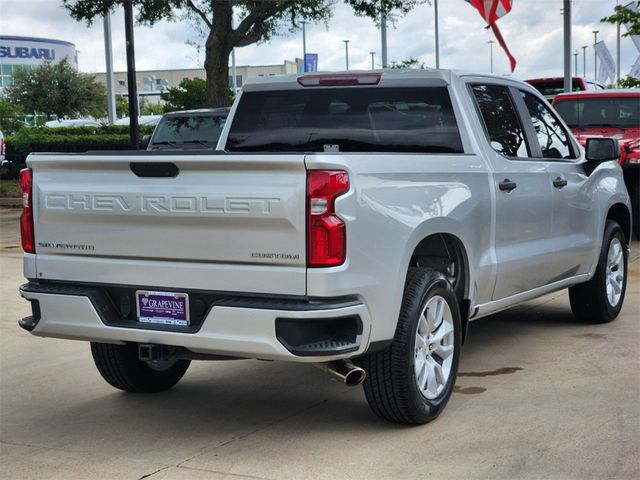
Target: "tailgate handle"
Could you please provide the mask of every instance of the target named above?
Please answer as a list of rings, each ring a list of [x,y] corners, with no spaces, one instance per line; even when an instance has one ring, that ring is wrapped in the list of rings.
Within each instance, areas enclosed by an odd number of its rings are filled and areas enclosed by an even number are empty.
[[[130,170],[138,177],[151,178],[170,178],[175,177],[180,173],[178,168],[173,162],[130,162]]]

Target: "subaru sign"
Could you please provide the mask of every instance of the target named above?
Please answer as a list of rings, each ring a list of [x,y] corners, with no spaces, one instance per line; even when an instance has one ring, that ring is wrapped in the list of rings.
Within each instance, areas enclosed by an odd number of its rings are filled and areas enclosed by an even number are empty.
[[[75,45],[69,42],[52,39],[16,36],[0,36],[0,65],[24,66],[29,65],[40,65],[46,61],[56,63],[66,58],[68,62],[72,67],[77,68],[77,55]]]

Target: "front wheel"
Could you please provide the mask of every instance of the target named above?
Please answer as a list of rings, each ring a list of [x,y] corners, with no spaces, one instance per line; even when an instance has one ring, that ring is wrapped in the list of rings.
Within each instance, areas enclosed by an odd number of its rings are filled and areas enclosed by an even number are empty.
[[[605,228],[603,242],[595,274],[592,279],[585,283],[579,284],[569,288],[569,295],[572,312],[578,319],[587,323],[606,323],[615,319],[622,308],[626,289],[627,275],[628,251],[623,231],[617,222],[608,219]]]
[[[440,272],[426,268],[415,268],[410,271],[406,284],[396,333],[390,347],[383,351],[370,354],[362,358],[361,364],[368,374],[364,383],[365,396],[372,410],[380,417],[395,422],[413,424],[424,424],[436,418],[443,410],[452,392],[457,373],[461,340],[461,321],[457,299],[450,284]]]
[[[109,384],[118,389],[136,393],[154,393],[166,390],[172,387],[182,378],[190,364],[190,360],[171,359],[167,360],[145,361],[138,359],[138,345],[133,343],[121,345],[91,342],[91,351],[96,366],[101,375]]]

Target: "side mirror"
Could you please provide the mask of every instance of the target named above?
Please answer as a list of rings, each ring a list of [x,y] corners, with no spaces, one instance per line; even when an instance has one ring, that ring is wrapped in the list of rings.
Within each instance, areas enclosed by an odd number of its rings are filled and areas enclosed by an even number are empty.
[[[141,146],[140,146],[142,150],[146,150],[148,148],[150,141],[151,137],[152,136],[148,134],[143,136],[141,142]]]
[[[584,165],[586,175],[590,175],[601,163],[609,161],[618,161],[620,154],[620,152],[618,140],[613,138],[590,138],[586,140],[585,153],[586,162]]]
[[[586,140],[586,155],[585,155],[587,162],[597,164],[607,161],[618,161],[620,154],[620,147],[617,139],[613,138],[590,138]]]

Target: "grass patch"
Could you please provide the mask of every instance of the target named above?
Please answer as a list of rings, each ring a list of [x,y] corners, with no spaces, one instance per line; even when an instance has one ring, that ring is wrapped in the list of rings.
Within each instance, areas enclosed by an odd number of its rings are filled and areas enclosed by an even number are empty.
[[[0,180],[0,197],[21,197],[22,193],[17,180]]]

